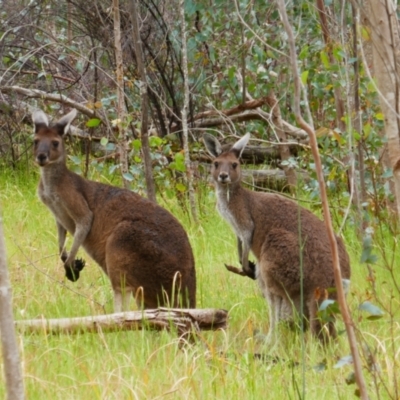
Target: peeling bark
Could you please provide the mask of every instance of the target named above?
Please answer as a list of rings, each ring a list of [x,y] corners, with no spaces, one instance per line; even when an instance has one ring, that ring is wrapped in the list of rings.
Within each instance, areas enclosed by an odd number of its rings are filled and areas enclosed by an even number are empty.
[[[367,7],[360,9],[364,21],[369,25],[372,43],[373,63],[373,73],[375,77],[379,95],[381,108],[384,115],[385,132],[387,140],[387,149],[391,167],[393,171],[394,185],[398,217],[400,217],[400,138],[399,134],[400,130],[400,94],[399,75],[400,71],[399,64],[400,62],[398,49],[400,45],[399,28],[394,2],[382,0],[366,0]]]

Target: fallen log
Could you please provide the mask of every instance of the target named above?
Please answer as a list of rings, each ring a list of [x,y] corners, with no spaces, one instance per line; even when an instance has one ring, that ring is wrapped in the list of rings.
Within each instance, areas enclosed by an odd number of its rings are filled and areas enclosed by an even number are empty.
[[[225,329],[227,326],[227,321],[228,311],[220,309],[179,309],[159,308],[140,311],[133,311],[102,315],[70,318],[50,319],[40,318],[42,319],[21,320],[15,321],[15,327],[20,333],[29,334],[35,333],[56,334],[72,334],[88,332],[112,332],[126,330],[168,330],[175,328],[179,334],[184,334],[192,331]]]

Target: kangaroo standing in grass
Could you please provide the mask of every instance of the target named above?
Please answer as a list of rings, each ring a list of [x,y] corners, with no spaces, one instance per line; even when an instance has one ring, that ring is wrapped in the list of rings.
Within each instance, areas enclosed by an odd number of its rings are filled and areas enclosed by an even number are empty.
[[[212,176],[215,183],[218,211],[232,225],[238,240],[238,249],[242,270],[227,265],[228,270],[257,279],[261,289],[269,305],[270,313],[270,327],[267,341],[275,340],[277,322],[281,320],[292,320],[295,311],[310,320],[312,332],[320,337],[322,328],[316,316],[319,294],[327,295],[326,289],[335,287],[330,244],[324,223],[312,213],[291,200],[276,194],[255,192],[241,187],[240,157],[251,135],[246,135],[235,143],[228,151],[223,152],[220,144],[214,136],[205,133],[204,140],[207,150],[214,158],[212,165]],[[345,280],[350,278],[350,263],[343,241],[337,236],[337,240],[342,276]],[[250,249],[257,260],[257,266],[248,261]],[[334,325],[331,321],[328,327],[331,335],[336,335]],[[335,293],[329,293],[328,298],[335,298]],[[303,307],[301,307],[301,292],[303,292]]]
[[[40,167],[41,176],[38,191],[39,196],[43,203],[50,208],[56,220],[60,256],[64,264],[67,278],[73,281],[77,280],[84,263],[75,257],[80,246],[97,262],[110,279],[114,294],[114,312],[128,310],[130,300],[133,293],[139,306],[146,308],[154,308],[165,305],[196,308],[196,280],[194,260],[191,247],[185,231],[176,218],[165,209],[129,190],[87,180],[66,168],[66,154],[63,138],[76,114],[74,109],[54,124],[49,126],[48,118],[43,111],[35,111],[32,117],[35,128],[34,147],[35,161]],[[64,249],[67,231],[74,237],[69,255]]]

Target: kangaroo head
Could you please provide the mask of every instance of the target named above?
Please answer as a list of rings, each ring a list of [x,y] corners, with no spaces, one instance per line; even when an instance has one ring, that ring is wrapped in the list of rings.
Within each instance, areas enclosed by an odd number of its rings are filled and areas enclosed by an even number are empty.
[[[207,150],[214,158],[212,164],[212,169],[211,173],[215,182],[221,185],[227,185],[239,183],[241,179],[240,158],[241,155],[250,138],[250,134],[248,133],[240,139],[227,151],[223,151],[220,143],[215,137],[209,134],[204,134],[203,139]]]
[[[74,109],[59,120],[54,124],[50,126],[46,114],[40,110],[35,111],[32,115],[35,130],[34,141],[34,154],[36,163],[40,166],[43,167],[52,163],[63,161],[65,158],[65,154],[63,140],[63,136],[69,129],[72,120],[76,117],[77,111]]]

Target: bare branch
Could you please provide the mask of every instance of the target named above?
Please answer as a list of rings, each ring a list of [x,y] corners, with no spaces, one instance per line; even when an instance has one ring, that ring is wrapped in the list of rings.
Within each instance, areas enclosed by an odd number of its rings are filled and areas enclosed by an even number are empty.
[[[30,98],[35,98],[61,103],[72,108],[74,108],[79,111],[83,114],[91,118],[95,117],[101,119],[94,111],[87,107],[67,97],[60,94],[55,94],[49,93],[36,89],[28,89],[17,86],[0,86],[0,92],[5,93],[12,94],[16,93]]]

